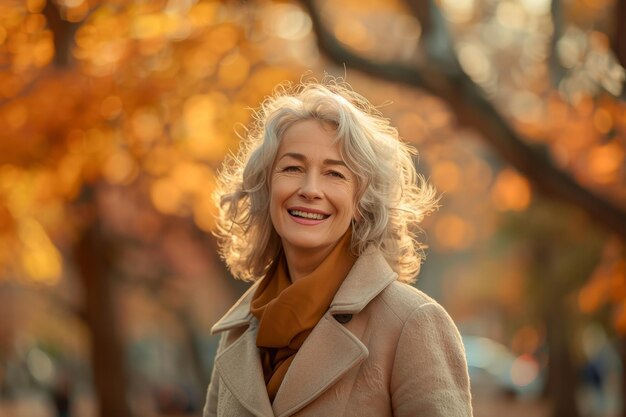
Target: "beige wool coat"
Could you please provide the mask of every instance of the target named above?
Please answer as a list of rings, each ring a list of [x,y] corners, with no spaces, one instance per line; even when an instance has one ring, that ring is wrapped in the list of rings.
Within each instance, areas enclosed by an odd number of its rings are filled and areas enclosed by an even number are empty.
[[[204,409],[203,417],[272,417],[336,417],[340,416],[371,417],[463,417],[472,416],[470,389],[464,350],[457,328],[443,308],[424,293],[399,281],[380,252],[372,250],[360,256],[338,291],[328,311],[312,331],[294,358],[273,402],[269,401],[256,342],[258,321],[250,312],[250,303],[259,281],[253,285],[212,329],[212,333],[222,333]]]

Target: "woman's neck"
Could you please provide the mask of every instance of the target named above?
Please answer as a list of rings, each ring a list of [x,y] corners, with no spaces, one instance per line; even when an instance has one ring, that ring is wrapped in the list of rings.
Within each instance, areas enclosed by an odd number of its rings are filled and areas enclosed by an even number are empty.
[[[289,274],[292,283],[308,275],[316,269],[330,253],[336,245],[332,245],[321,249],[318,248],[307,250],[298,249],[287,246],[288,247],[283,247]]]

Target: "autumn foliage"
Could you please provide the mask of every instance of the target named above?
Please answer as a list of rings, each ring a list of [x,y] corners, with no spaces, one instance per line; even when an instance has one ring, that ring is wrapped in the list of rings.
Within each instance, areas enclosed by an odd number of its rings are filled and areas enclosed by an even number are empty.
[[[419,167],[442,194],[442,209],[424,223],[432,258],[440,262],[431,274],[440,279],[442,297],[455,317],[469,317],[491,307],[531,322],[530,303],[549,307],[561,300],[579,314],[603,320],[621,335],[626,334],[626,262],[621,214],[626,213],[626,105],[623,100],[626,72],[612,48],[612,37],[622,29],[611,20],[620,2],[577,0],[563,3],[540,0],[485,2],[446,0],[436,2],[367,0],[316,1],[197,1],[5,0],[0,3],[0,281],[62,293],[71,276],[88,273],[107,284],[104,290],[85,279],[82,286],[95,292],[93,300],[120,276],[149,288],[150,294],[186,317],[192,295],[184,290],[192,279],[209,280],[216,289],[208,304],[219,306],[225,292],[216,276],[223,277],[211,236],[216,211],[211,198],[216,172],[227,153],[235,151],[255,108],[279,82],[329,73],[344,77],[375,104],[419,151]],[[510,339],[520,352],[529,353],[523,338],[536,348],[542,341],[537,326],[523,324]],[[597,259],[569,252],[568,248],[600,253]],[[568,206],[568,212],[543,203],[552,199]],[[589,274],[577,266],[582,259],[593,264]],[[579,277],[557,278],[562,271],[581,273]],[[90,310],[76,301],[79,318]],[[91,332],[98,333],[97,322],[88,321]],[[539,278],[550,280],[529,291]],[[96,268],[82,259],[103,261]]]

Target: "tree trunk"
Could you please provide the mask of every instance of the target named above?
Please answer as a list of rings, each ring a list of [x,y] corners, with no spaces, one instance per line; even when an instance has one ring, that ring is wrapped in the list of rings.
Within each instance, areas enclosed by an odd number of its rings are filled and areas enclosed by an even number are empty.
[[[190,316],[189,312],[181,309],[178,309],[176,314],[182,329],[184,331],[185,341],[190,353],[190,358],[197,380],[199,388],[201,392],[206,389],[210,381],[210,377],[205,370],[206,366],[204,362],[203,355],[192,318]]]
[[[111,284],[108,275],[109,271],[108,258],[110,254],[110,247],[104,242],[102,234],[98,230],[97,216],[94,221],[88,226],[75,248],[75,254],[84,293],[84,304],[86,320],[89,327],[91,339],[91,357],[94,383],[97,396],[99,415],[103,417],[131,417],[131,413],[127,398],[127,378],[125,370],[123,342],[118,330]]]
[[[578,367],[573,354],[572,344],[575,339],[573,335],[576,324],[576,312],[570,301],[569,295],[577,288],[573,283],[578,281],[577,277],[570,275],[568,269],[563,269],[561,265],[563,253],[568,250],[576,250],[574,246],[564,246],[557,236],[562,236],[561,228],[569,224],[568,214],[564,213],[560,223],[555,222],[550,226],[545,223],[550,220],[549,211],[536,215],[535,221],[529,221],[529,228],[542,230],[543,234],[530,239],[530,254],[531,274],[534,279],[534,285],[538,287],[542,294],[538,301],[538,311],[545,325],[548,353],[547,376],[545,394],[552,407],[551,417],[580,417],[575,396],[579,385]],[[588,276],[586,262],[578,265],[579,272],[584,276]]]
[[[623,368],[622,373],[621,389],[622,407],[621,416],[626,417],[626,370]],[[622,336],[618,340],[619,354],[620,360],[622,364],[626,364],[626,336]]]
[[[563,299],[556,299],[552,307],[545,310],[545,317],[549,355],[548,370],[547,393],[552,402],[552,417],[576,417],[580,416],[577,408],[576,399],[577,378],[575,365],[571,353],[569,341],[570,323],[571,319]]]

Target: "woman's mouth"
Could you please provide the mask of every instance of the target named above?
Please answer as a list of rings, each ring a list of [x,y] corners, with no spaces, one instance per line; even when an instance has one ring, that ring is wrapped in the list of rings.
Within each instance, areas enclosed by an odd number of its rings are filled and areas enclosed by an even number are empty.
[[[318,220],[323,220],[329,217],[330,215],[323,214],[319,213],[305,212],[307,211],[298,210],[290,209],[292,210],[288,210],[288,211],[291,216],[305,219]]]
[[[331,215],[319,213],[314,213],[306,211],[294,209],[289,209],[288,212],[290,214],[290,218],[295,222],[302,225],[306,225],[310,226],[317,225],[325,221]]]

